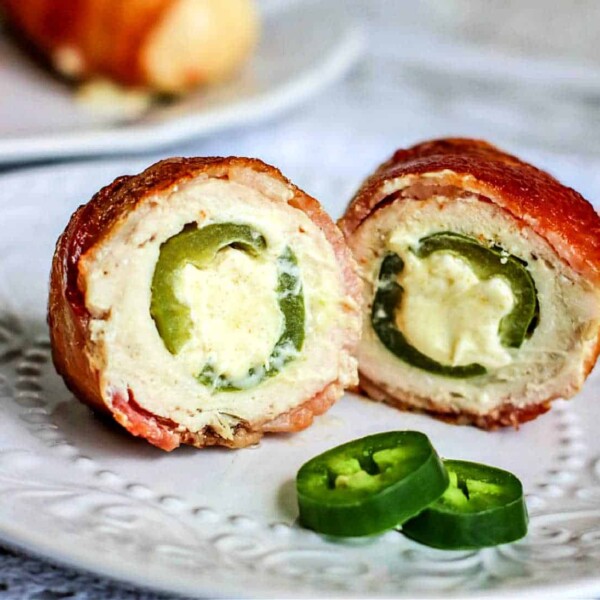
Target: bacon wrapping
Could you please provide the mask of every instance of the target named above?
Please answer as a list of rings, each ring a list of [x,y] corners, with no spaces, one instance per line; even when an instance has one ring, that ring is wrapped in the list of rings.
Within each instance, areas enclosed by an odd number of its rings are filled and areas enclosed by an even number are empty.
[[[398,151],[362,184],[339,223],[359,265],[365,283],[363,332],[359,350],[360,387],[372,398],[409,410],[427,411],[445,419],[489,429],[526,422],[549,410],[552,399],[572,397],[582,386],[598,357],[600,326],[600,217],[583,197],[548,174],[482,141],[466,139],[441,139]]]
[[[265,432],[291,432],[306,428],[341,396],[345,387],[357,385],[356,347],[360,333],[360,285],[354,260],[339,231],[317,201],[289,182],[278,170],[256,159],[232,158],[178,158],[161,161],[137,176],[120,177],[77,210],[58,241],[52,267],[48,315],[54,364],[75,396],[93,408],[110,414],[128,431],[167,451],[185,443],[197,446],[219,445],[236,448],[256,443]]]
[[[0,0],[0,5],[13,29],[45,56],[59,73],[76,80],[106,78],[127,86],[133,86],[166,93],[180,93],[198,85],[222,79],[238,68],[254,48],[258,35],[258,16],[253,0]]]

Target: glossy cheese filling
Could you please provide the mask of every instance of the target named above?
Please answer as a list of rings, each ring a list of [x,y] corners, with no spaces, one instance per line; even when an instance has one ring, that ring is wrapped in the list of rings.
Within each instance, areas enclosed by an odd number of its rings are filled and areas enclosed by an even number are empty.
[[[404,268],[398,280],[404,291],[396,318],[398,327],[405,335],[409,343],[424,354],[445,365],[462,366],[477,363],[489,369],[500,367],[509,364],[513,358],[500,341],[499,328],[501,319],[509,313],[513,306],[513,294],[510,286],[500,276],[481,281],[465,261],[448,253],[439,252],[421,259],[414,256],[408,249],[404,248],[400,255],[404,262]],[[395,248],[402,244],[392,233]]]
[[[355,382],[355,360],[344,347],[349,320],[361,318],[348,308],[356,305],[345,292],[345,284],[333,250],[322,231],[303,212],[286,204],[291,195],[287,187],[262,175],[242,170],[230,175],[230,180],[199,178],[141,203],[102,244],[80,260],[80,279],[85,290],[86,305],[91,313],[92,359],[102,378],[103,393],[110,403],[113,392],[129,390],[143,409],[181,424],[181,428],[194,432],[209,426],[226,439],[231,439],[238,423],[265,423],[307,401],[337,379],[345,386]],[[188,264],[179,273],[174,287],[178,300],[191,309],[192,335],[180,351],[172,353],[167,349],[150,314],[153,277],[162,245],[193,223],[199,228],[216,223],[241,223],[260,232],[267,244],[258,257],[231,247],[221,249],[210,264],[200,269]],[[293,250],[302,283],[305,306],[305,329],[302,350],[274,376],[238,391],[222,391],[203,384],[198,379],[199,370],[208,362],[233,377],[246,373],[250,365],[264,363],[281,333],[282,316],[277,297],[277,263],[287,247]]]
[[[245,376],[250,366],[266,362],[282,331],[282,317],[275,292],[277,285],[277,265],[271,260],[263,260],[236,249],[228,248],[218,253],[214,262],[206,269],[198,269],[191,265],[186,265],[180,275],[177,294],[181,301],[190,307],[193,323],[193,332],[190,340],[182,350],[188,360],[195,361],[199,366],[207,362],[214,365],[217,371],[231,378],[239,379]]]

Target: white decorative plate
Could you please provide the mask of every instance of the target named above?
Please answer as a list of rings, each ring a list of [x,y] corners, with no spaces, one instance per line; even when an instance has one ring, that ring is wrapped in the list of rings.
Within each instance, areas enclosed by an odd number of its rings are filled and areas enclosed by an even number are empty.
[[[600,401],[600,372],[593,375],[575,401],[555,403],[552,412],[517,431],[487,432],[444,424],[424,416],[405,414],[350,394],[309,429],[294,436],[268,436],[258,448],[239,451],[182,448],[169,455],[126,435],[116,426],[99,419],[72,397],[52,368],[45,319],[47,281],[54,242],[74,208],[117,174],[139,170],[144,165],[122,162],[26,171],[0,177],[0,539],[50,559],[150,587],[193,595],[220,596],[299,597],[481,596],[512,597],[543,595],[600,596]],[[298,527],[293,478],[300,465],[312,456],[339,443],[374,432],[396,429],[418,429],[428,434],[442,455],[490,463],[514,471],[524,481],[531,518],[530,534],[519,543],[477,552],[445,552],[420,546],[393,531],[374,538],[342,542],[324,538]],[[302,182],[309,190],[320,189],[327,208],[336,216],[343,207],[335,186],[320,175]],[[561,175],[561,164],[543,156],[543,164]],[[564,176],[571,181],[574,167]]]
[[[115,154],[164,148],[177,142],[212,133],[223,128],[248,124],[273,116],[302,102],[345,73],[359,55],[362,47],[362,36],[337,3],[278,1],[283,5],[265,11],[261,42],[255,55],[239,75],[227,83],[210,89],[201,89],[168,106],[157,105],[138,119],[119,124],[111,117],[96,112],[76,101],[73,89],[34,63],[12,44],[0,28],[0,79],[3,91],[0,95],[0,164],[69,156],[86,156],[102,154]]]

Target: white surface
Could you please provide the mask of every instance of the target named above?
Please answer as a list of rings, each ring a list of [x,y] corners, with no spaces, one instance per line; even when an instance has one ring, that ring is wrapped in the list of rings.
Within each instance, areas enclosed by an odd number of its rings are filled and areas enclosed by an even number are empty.
[[[341,76],[357,58],[362,48],[362,36],[334,3],[312,2],[290,3],[276,11],[266,11],[261,42],[256,54],[237,77],[218,87],[197,91],[169,105],[158,105],[137,120],[122,124],[114,123],[75,101],[73,89],[23,55],[0,29],[0,79],[2,86],[0,97],[0,164],[41,159],[157,150],[194,137],[204,136],[224,128],[248,124],[274,116],[299,104]]]
[[[54,242],[74,208],[116,175],[141,169],[149,161],[70,166],[4,175],[0,182],[0,383],[0,538],[37,554],[134,583],[193,595],[222,596],[395,596],[468,595],[487,596],[600,595],[600,442],[595,429],[600,416],[600,373],[593,375],[580,395],[571,403],[558,402],[550,413],[517,431],[487,433],[472,428],[456,427],[349,396],[306,431],[296,435],[267,437],[259,448],[240,451],[183,449],[167,455],[103,422],[71,397],[49,362],[45,315],[48,271]],[[377,431],[411,428],[426,432],[443,456],[487,462],[514,471],[525,483],[532,523],[528,537],[517,544],[475,552],[446,552],[426,549],[394,532],[361,541],[334,542],[297,527],[293,479],[299,466],[307,459],[336,444]],[[324,174],[306,162],[302,185],[319,192],[333,216],[339,215],[347,198],[339,194],[339,172]],[[584,177],[598,170],[596,165],[575,166],[550,155],[538,155],[537,160],[555,173],[590,190],[599,190],[598,182]],[[347,175],[349,186],[365,174],[358,169]]]

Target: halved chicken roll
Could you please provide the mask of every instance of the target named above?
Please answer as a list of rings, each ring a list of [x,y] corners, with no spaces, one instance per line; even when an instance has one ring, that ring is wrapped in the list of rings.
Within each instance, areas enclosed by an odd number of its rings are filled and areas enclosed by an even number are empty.
[[[600,219],[588,201],[547,174],[479,140],[449,139],[429,142],[398,152],[365,181],[339,223],[357,260],[365,282],[363,335],[359,348],[360,385],[371,397],[407,409],[426,410],[453,421],[491,428],[528,421],[549,409],[552,398],[573,396],[581,387],[598,356],[600,327]]]
[[[129,431],[168,451],[182,444],[240,447],[254,443],[266,432],[297,431],[310,425],[314,416],[323,413],[341,396],[345,387],[357,384],[355,349],[360,332],[360,289],[353,259],[338,229],[315,200],[291,184],[279,171],[257,160],[240,158],[166,159],[137,176],[119,178],[75,213],[58,243],[53,263],[49,307],[49,321],[55,366],[73,392],[92,407],[107,411]]]

